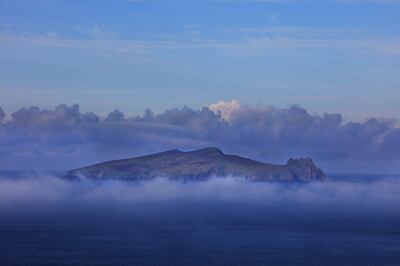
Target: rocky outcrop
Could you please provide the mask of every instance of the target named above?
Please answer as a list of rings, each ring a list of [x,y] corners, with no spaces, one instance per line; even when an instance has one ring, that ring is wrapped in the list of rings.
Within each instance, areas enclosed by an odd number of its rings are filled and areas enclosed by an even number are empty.
[[[187,152],[176,150],[171,150],[155,154],[127,159],[111,161],[93,165],[73,170],[68,172],[67,178],[86,178],[100,180],[108,179],[131,180],[149,180],[158,177],[165,177],[174,180],[180,180],[184,181],[197,180],[197,181],[206,180],[212,177],[225,177],[229,176],[238,177],[242,177],[252,181],[285,182],[305,182],[320,181],[324,180],[326,176],[323,171],[316,166],[310,158],[291,159],[284,165],[279,165],[264,163],[235,155],[225,154],[217,148],[206,148],[198,150]]]

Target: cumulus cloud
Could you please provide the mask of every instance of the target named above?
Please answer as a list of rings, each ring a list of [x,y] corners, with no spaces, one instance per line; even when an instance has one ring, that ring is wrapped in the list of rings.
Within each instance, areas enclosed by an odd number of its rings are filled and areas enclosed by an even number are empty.
[[[105,119],[105,121],[113,122],[118,121],[123,121],[125,120],[125,116],[122,112],[117,109],[113,110],[115,111],[109,113]]]
[[[69,107],[63,104],[56,107],[55,110],[42,110],[38,107],[22,108],[12,114],[12,120],[11,125],[22,128],[35,128],[39,127],[44,128],[56,128],[73,126],[81,124],[86,124],[95,123],[99,121],[99,117],[92,113],[81,113],[79,109],[79,105],[75,104]]]
[[[6,115],[2,108],[0,106],[0,122],[4,119]]]
[[[210,110],[215,112],[216,113],[220,112],[222,117],[223,118],[228,121],[230,121],[234,113],[235,112],[239,110],[241,106],[240,105],[239,101],[235,100],[231,100],[230,102],[221,101],[217,103],[209,105],[209,108]]]
[[[100,161],[127,157],[176,148],[186,150],[216,145],[228,153],[234,153],[260,160],[283,164],[289,157],[310,156],[326,171],[346,172],[351,171],[377,171],[394,172],[399,171],[400,149],[400,129],[396,120],[371,118],[363,122],[344,122],[341,114],[326,113],[322,114],[311,114],[305,109],[299,106],[293,106],[283,109],[271,107],[256,107],[242,106],[236,101],[218,103],[196,110],[186,107],[171,109],[161,113],[155,113],[149,109],[142,115],[129,118],[117,109],[104,118],[89,112],[81,112],[78,105],[67,106],[61,105],[52,110],[41,109],[37,107],[23,108],[11,114],[11,119],[0,124],[0,169],[69,169]]]

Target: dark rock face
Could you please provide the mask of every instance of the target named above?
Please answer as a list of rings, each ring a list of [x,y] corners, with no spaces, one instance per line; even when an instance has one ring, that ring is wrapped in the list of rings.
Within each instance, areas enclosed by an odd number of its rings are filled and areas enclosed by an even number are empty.
[[[296,159],[289,159],[286,165],[285,166],[288,170],[292,172],[295,177],[301,181],[305,182],[314,180],[318,180],[322,177],[326,177],[323,171],[314,164],[311,158],[307,157],[304,158]]]
[[[252,181],[285,182],[303,182],[320,181],[324,180],[326,176],[323,171],[316,166],[310,158],[290,159],[286,165],[277,165],[260,162],[234,155],[225,154],[220,150],[216,148],[207,148],[188,152],[184,152],[177,150],[171,150],[155,154],[127,159],[111,161],[77,169],[68,172],[67,178],[87,178],[99,180],[111,179],[128,180],[149,180],[158,177],[165,177],[174,180],[180,180],[184,181],[195,180],[199,181],[208,179],[212,177],[225,177],[229,176],[242,177]]]

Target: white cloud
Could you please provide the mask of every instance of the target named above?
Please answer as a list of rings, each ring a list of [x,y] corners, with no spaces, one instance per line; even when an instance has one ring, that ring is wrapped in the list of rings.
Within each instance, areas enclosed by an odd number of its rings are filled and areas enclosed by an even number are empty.
[[[369,37],[364,34],[354,36],[354,32],[347,30],[336,30],[328,29],[330,35],[334,33],[336,37],[332,38],[327,38],[323,31],[310,28],[282,27],[273,27],[261,29],[250,29],[234,30],[235,36],[235,40],[228,40],[224,38],[223,29],[219,35],[223,37],[215,38],[207,37],[199,38],[200,34],[194,39],[192,34],[189,41],[186,35],[161,37],[150,40],[146,39],[124,39],[116,36],[103,27],[96,24],[89,30],[90,39],[68,38],[60,36],[55,33],[50,34],[26,34],[0,33],[0,48],[8,49],[13,48],[30,48],[78,49],[91,50],[104,50],[118,52],[138,54],[145,54],[159,50],[173,50],[192,49],[196,50],[209,49],[221,52],[231,52],[235,53],[242,52],[260,52],[273,49],[349,49],[359,51],[370,51],[387,54],[396,55],[400,54],[400,36],[378,36],[374,38]],[[230,31],[224,31],[229,35]],[[297,36],[299,32],[302,36]],[[205,36],[208,34],[201,34]]]
[[[238,100],[231,100],[230,102],[222,101],[209,105],[209,109],[216,113],[221,112],[221,117],[227,121],[230,121],[232,117],[233,114],[240,109],[241,106]]]
[[[89,36],[95,39],[101,39],[105,40],[110,39],[116,39],[116,37],[114,33],[108,30],[102,25],[100,25],[96,23],[94,23],[91,27],[87,29],[87,32]]]
[[[273,206],[287,206],[294,204],[298,207],[326,206],[367,208],[369,211],[374,210],[394,212],[400,201],[400,195],[398,191],[400,187],[400,180],[392,178],[386,178],[370,182],[359,183],[345,182],[332,182],[295,185],[290,186],[286,184],[270,183],[250,183],[241,178],[214,178],[203,182],[183,183],[160,178],[144,182],[126,182],[113,180],[102,182],[97,182],[86,180],[79,182],[69,182],[52,176],[28,177],[22,179],[0,178],[0,211],[18,207],[39,206],[43,208],[55,204],[59,206],[63,204],[79,206],[89,206],[89,204],[110,203],[125,203],[130,204],[148,202],[155,202],[182,201],[186,202],[197,201],[212,202],[251,203],[263,202]]]

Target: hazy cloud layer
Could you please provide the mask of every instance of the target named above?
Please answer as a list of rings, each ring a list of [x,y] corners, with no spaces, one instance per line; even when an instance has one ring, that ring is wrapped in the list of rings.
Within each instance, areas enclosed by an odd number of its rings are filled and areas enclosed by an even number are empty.
[[[180,202],[191,203],[195,202],[234,203],[257,203],[267,206],[277,206],[286,207],[301,206],[309,208],[326,208],[331,206],[330,210],[347,209],[372,212],[388,212],[396,214],[400,205],[400,195],[398,191],[400,184],[398,179],[383,178],[370,182],[357,183],[347,182],[329,182],[304,185],[300,184],[289,185],[285,184],[251,183],[239,178],[214,178],[204,182],[183,183],[160,178],[151,181],[141,182],[124,182],[116,181],[96,182],[90,181],[72,182],[49,176],[26,178],[0,178],[0,215],[2,210],[12,209],[16,210],[20,209],[25,210],[30,206],[39,210],[54,206],[77,207],[118,205],[144,203],[163,203]]]
[[[363,122],[344,122],[341,114],[311,114],[303,108],[295,105],[283,110],[271,107],[247,107],[233,101],[227,103],[223,102],[196,110],[186,107],[168,110],[159,114],[153,113],[150,109],[140,116],[128,118],[120,110],[115,110],[105,117],[100,117],[93,113],[82,113],[77,105],[68,106],[61,105],[52,110],[41,109],[37,107],[23,108],[4,118],[4,112],[0,112],[0,169],[67,169],[99,161],[131,156],[177,148],[185,150],[209,146],[218,146],[226,152],[239,154],[261,160],[283,163],[290,157],[312,156],[318,164],[330,171],[346,172],[351,171],[374,171],[397,172],[400,158],[400,129],[393,119],[369,119]]]

